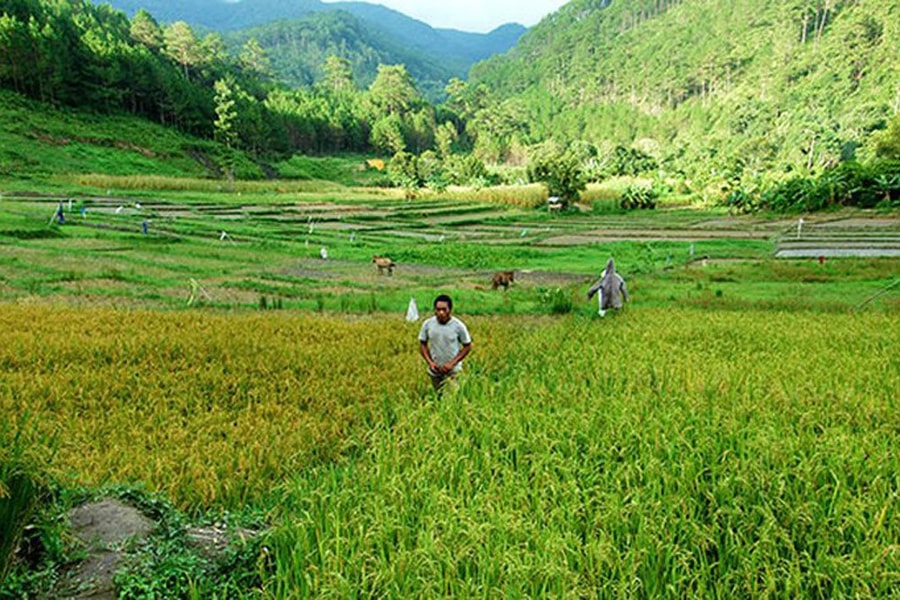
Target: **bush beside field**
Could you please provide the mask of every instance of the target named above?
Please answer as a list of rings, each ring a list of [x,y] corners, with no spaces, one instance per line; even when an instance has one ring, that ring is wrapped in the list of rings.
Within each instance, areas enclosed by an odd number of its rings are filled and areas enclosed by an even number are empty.
[[[475,342],[459,394],[434,399],[415,348],[416,326],[395,318],[274,313],[158,312],[7,306],[0,317],[4,340],[0,355],[3,371],[0,413],[11,420],[28,410],[45,431],[58,431],[58,450],[48,470],[59,480],[94,486],[126,482],[163,493],[186,510],[269,510],[271,528],[259,560],[263,597],[376,595],[381,596],[888,596],[899,591],[897,540],[900,536],[897,394],[900,387],[899,328],[893,313],[631,309],[611,317],[467,317]]]

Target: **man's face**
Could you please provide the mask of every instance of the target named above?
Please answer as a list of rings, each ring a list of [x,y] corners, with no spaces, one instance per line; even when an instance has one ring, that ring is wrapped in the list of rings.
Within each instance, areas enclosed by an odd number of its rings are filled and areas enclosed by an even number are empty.
[[[451,309],[446,301],[440,301],[435,304],[434,310],[437,320],[442,324],[446,324],[450,319],[451,313]]]

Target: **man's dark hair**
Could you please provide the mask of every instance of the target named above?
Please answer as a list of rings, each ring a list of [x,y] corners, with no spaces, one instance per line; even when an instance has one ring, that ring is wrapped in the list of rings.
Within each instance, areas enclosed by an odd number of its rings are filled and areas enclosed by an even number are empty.
[[[433,307],[436,308],[438,302],[446,302],[451,311],[453,307],[453,302],[450,296],[445,294],[441,294],[435,298]]]

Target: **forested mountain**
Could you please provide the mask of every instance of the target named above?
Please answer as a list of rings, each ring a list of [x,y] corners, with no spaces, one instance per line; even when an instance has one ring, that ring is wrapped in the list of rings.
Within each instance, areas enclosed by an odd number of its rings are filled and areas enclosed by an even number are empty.
[[[375,78],[379,64],[404,64],[425,95],[435,101],[442,97],[448,80],[453,77],[464,77],[471,63],[442,61],[437,57],[400,43],[380,30],[372,27],[359,18],[342,11],[318,12],[301,20],[281,21],[226,33],[222,39],[234,51],[253,39],[257,41],[270,60],[273,76],[279,81],[290,87],[310,86],[322,79],[325,60],[332,55],[346,59],[351,67],[354,81],[361,86],[368,86]]]
[[[363,2],[324,3],[317,0],[242,0],[235,2],[220,0],[190,0],[176,3],[163,0],[105,0],[112,6],[132,16],[143,8],[162,24],[183,21],[196,28],[220,32],[226,41],[233,40],[242,43],[254,36],[270,56],[275,77],[292,86],[312,83],[321,73],[321,59],[330,54],[335,54],[349,61],[358,80],[365,86],[374,79],[378,64],[404,64],[429,98],[441,97],[443,87],[451,77],[464,78],[474,62],[508,51],[526,30],[522,25],[508,24],[486,34],[435,28],[384,6]]]
[[[900,108],[900,3],[886,0],[787,0],[775,3],[750,0],[573,0],[525,34],[512,52],[475,65],[468,85],[490,89],[517,118],[513,135],[526,145],[550,138],[571,142],[579,139],[602,156],[616,147],[651,157],[653,163],[701,180],[734,180],[773,170],[810,170],[853,158],[872,132],[883,129]]]

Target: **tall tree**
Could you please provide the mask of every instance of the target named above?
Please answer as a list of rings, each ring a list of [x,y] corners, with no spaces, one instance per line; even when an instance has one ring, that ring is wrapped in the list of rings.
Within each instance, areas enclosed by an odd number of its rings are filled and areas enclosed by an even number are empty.
[[[455,125],[451,122],[447,121],[438,126],[435,131],[435,144],[438,154],[444,161],[452,155],[453,145],[458,138],[458,132]]]
[[[416,88],[413,78],[404,65],[379,65],[377,74],[375,79],[368,89],[367,101],[375,116],[394,115],[402,116],[424,104],[424,100]]]
[[[163,44],[163,32],[159,25],[149,12],[144,9],[139,9],[131,20],[130,31],[131,38],[152,50],[159,50]]]
[[[408,145],[417,155],[433,147],[435,126],[434,113],[431,107],[425,107],[410,114],[406,122],[406,133],[405,137],[408,141]]]
[[[26,91],[30,42],[27,29],[24,23],[13,14],[0,14],[0,82],[10,86],[14,91],[22,93]]]
[[[201,64],[203,57],[202,49],[190,26],[185,21],[177,21],[164,28],[164,53],[181,66],[184,77],[190,81],[190,69]]]
[[[386,114],[375,122],[372,127],[370,135],[370,142],[377,149],[385,153],[393,155],[406,149],[406,144],[402,129],[402,122],[399,115],[395,114]]]
[[[352,92],[355,88],[353,80],[353,73],[351,64],[349,60],[332,54],[327,57],[323,66],[323,77],[321,85],[330,92],[338,94]]]
[[[216,118],[213,124],[216,138],[224,147],[222,160],[223,168],[229,183],[229,191],[233,185],[234,175],[234,146],[238,138],[236,127],[236,123],[238,116],[235,106],[236,102],[235,96],[237,91],[235,82],[230,79],[221,79],[214,82],[215,96],[215,110]]]
[[[262,81],[268,81],[272,79],[273,73],[271,63],[265,51],[255,38],[250,38],[243,46],[239,55],[238,60],[241,67],[249,76]]]
[[[496,163],[505,160],[510,149],[523,135],[527,128],[527,114],[525,105],[517,99],[511,99],[492,106],[487,106],[477,111],[467,125],[467,132],[475,141],[474,151],[483,161]]]

